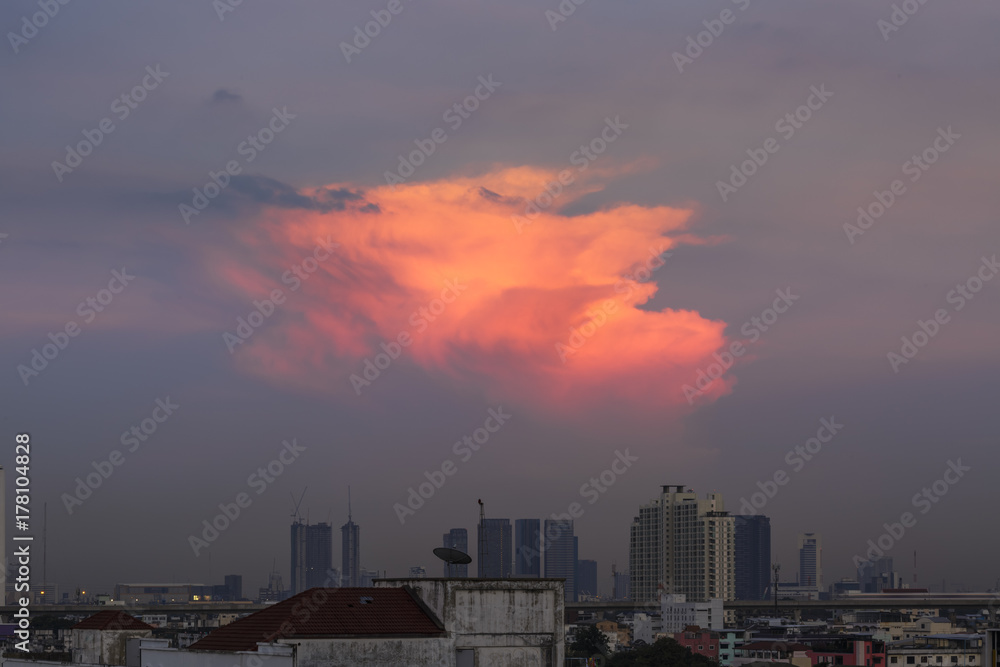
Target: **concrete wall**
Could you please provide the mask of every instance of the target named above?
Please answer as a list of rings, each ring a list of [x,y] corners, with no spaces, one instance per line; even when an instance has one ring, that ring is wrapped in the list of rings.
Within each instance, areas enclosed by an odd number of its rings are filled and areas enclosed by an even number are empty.
[[[145,638],[151,635],[151,630],[113,630],[77,629],[72,631],[72,652],[74,664],[97,664],[117,666],[125,666],[127,661],[127,643],[130,638]]]
[[[449,667],[455,664],[453,643],[449,639],[409,638],[347,638],[343,639],[286,640],[296,647],[295,667],[355,667],[359,666],[400,667],[420,666]]]
[[[228,652],[189,651],[163,647],[152,642],[140,644],[140,655],[141,667],[294,667],[293,651],[291,647],[276,647],[269,649],[281,652],[275,655],[248,651],[232,653]]]
[[[556,579],[388,579],[375,582],[378,587],[410,586],[443,623],[450,635],[455,649],[476,649],[477,667],[487,665],[518,665],[563,666],[565,650],[564,629],[564,581]]]

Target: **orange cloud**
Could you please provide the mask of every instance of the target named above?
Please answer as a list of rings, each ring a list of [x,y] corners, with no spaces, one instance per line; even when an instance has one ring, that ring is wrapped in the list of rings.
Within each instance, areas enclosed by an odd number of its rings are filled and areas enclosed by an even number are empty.
[[[682,390],[726,343],[723,322],[707,320],[694,311],[672,310],[653,311],[640,308],[656,293],[657,271],[679,243],[703,243],[687,231],[691,210],[625,204],[570,218],[558,212],[569,202],[601,187],[598,181],[616,174],[595,170],[548,202],[519,233],[514,219],[557,173],[530,167],[496,169],[482,176],[382,187],[365,192],[369,204],[329,212],[269,208],[242,242],[259,245],[265,267],[250,269],[228,262],[219,265],[225,280],[246,290],[249,298],[260,298],[277,286],[287,298],[275,316],[238,347],[234,358],[245,371],[310,389],[334,392],[356,401],[377,400],[381,383],[393,383],[391,366],[375,374],[374,365],[399,364],[413,364],[458,386],[500,400],[565,414],[606,406],[631,406],[640,411],[675,412],[689,409]],[[307,264],[318,267],[295,288],[287,270],[310,256],[319,239],[330,237],[340,245],[328,260]],[[710,386],[709,399],[730,391],[731,381],[723,378]],[[322,189],[303,193],[315,197]]]

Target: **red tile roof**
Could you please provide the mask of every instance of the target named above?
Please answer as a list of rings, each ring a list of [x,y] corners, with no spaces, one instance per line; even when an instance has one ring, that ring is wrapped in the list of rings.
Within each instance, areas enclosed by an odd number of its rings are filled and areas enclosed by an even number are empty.
[[[74,629],[113,630],[153,630],[152,626],[124,612],[117,610],[105,610],[97,613],[71,627]]]
[[[257,651],[257,642],[271,642],[284,638],[329,637],[361,635],[426,636],[439,636],[445,633],[443,625],[415,594],[407,587],[397,588],[313,588],[220,628],[190,646],[191,650],[238,651]]]

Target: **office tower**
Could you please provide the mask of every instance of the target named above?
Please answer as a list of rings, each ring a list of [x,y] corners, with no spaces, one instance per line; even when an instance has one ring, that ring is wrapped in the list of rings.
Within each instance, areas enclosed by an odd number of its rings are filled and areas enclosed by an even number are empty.
[[[598,595],[597,586],[597,561],[593,560],[577,560],[576,580],[577,598],[579,599],[584,596],[595,597]]]
[[[577,555],[577,540],[573,534],[574,530],[573,520],[546,519],[544,523],[544,531],[542,539],[544,556],[544,577],[549,578],[564,578],[565,602],[576,601],[576,579],[575,575]]]
[[[326,523],[310,525],[297,520],[291,526],[291,588],[293,595],[312,588],[324,586],[327,571],[332,565],[332,526]]]
[[[456,549],[464,553],[468,554],[468,533],[466,529],[462,528],[455,528],[444,534],[443,539],[442,546],[449,548]],[[454,565],[450,566],[446,563],[443,564],[445,577],[468,578],[468,564]]]
[[[238,601],[243,599],[242,592],[242,575],[226,575],[224,578],[224,585],[226,590],[227,600]]]
[[[540,521],[536,519],[517,519],[515,523],[514,562],[514,574],[518,577],[541,577],[541,542]]]
[[[613,596],[614,600],[627,600],[631,598],[630,587],[630,577],[629,573],[613,571]]]
[[[893,570],[893,557],[886,556],[870,561],[865,561],[858,569],[858,579],[860,591],[868,593],[878,593],[885,589],[901,588],[902,582],[901,576]]]
[[[821,538],[819,534],[813,533],[804,533],[799,535],[799,586],[808,587],[818,590],[822,590]]]
[[[639,508],[639,513],[633,520],[630,532],[630,579],[632,600],[643,603],[658,601],[662,594],[682,594],[688,601],[697,602],[715,599],[731,600],[735,597],[734,536],[734,518],[724,511],[722,494],[712,493],[701,499],[682,485],[663,485],[659,496]]]
[[[511,574],[512,533],[510,519],[482,519],[478,529],[478,538],[479,550],[477,566],[479,578],[510,578]]]
[[[766,599],[765,595],[770,584],[771,570],[771,534],[769,517],[761,515],[735,517],[735,596],[737,600],[759,600]]]
[[[341,574],[343,587],[353,587],[362,586],[359,553],[360,548],[359,539],[360,527],[352,521],[350,494],[349,489],[349,521],[341,527],[342,539],[342,563]]]

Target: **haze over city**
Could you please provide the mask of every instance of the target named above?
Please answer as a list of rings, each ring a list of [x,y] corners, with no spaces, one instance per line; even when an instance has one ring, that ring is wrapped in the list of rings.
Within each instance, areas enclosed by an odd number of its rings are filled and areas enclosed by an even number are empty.
[[[31,433],[31,505],[36,536],[47,503],[47,578],[67,591],[141,581],[216,583],[240,573],[247,591],[264,587],[272,567],[289,577],[289,529],[298,498],[301,517],[332,524],[336,565],[350,488],[363,568],[402,577],[415,565],[439,577],[442,565],[431,552],[452,527],[475,533],[482,498],[487,518],[553,518],[573,511],[580,558],[597,560],[599,591],[610,592],[612,562],[627,570],[631,521],[668,484],[721,495],[729,512],[770,516],[774,559],[794,579],[801,533],[821,533],[825,582],[856,576],[855,563],[907,512],[915,519],[886,551],[906,582],[949,591],[994,589],[1000,538],[989,527],[996,491],[1000,303],[996,117],[999,13],[994,2],[926,3],[900,21],[891,2],[781,3],[768,1],[573,3],[402,1],[386,22],[387,3],[67,2],[40,27],[30,22],[39,5],[19,0],[0,7],[6,42],[1,59],[4,150],[0,154],[0,390],[8,487],[14,486],[14,433]],[[203,526],[246,493],[238,517],[209,542]]]

